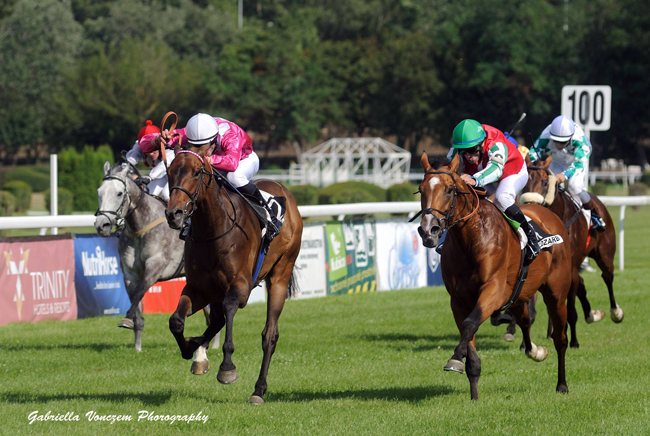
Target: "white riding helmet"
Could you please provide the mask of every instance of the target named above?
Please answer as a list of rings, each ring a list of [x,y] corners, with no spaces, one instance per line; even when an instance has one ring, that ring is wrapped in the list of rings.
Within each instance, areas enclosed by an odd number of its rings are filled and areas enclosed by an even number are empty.
[[[202,113],[199,113],[190,118],[186,127],[186,135],[189,143],[193,145],[202,145],[210,143],[218,134],[219,132],[217,123],[214,118],[210,115]]]
[[[550,136],[552,140],[559,143],[563,143],[569,141],[575,133],[575,125],[574,121],[570,118],[565,116],[557,116],[552,122],[550,130]]]

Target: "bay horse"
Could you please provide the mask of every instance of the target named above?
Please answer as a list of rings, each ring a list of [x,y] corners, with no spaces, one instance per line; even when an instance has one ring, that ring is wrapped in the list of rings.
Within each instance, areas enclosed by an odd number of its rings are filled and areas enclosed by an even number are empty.
[[[602,277],[607,287],[610,301],[610,317],[616,323],[621,323],[624,317],[624,312],[616,302],[613,289],[614,269],[614,257],[616,250],[616,235],[613,221],[607,209],[595,194],[589,194],[597,206],[599,212],[606,224],[605,230],[601,233],[591,229],[583,215],[581,202],[559,186],[557,181],[549,169],[553,156],[532,163],[527,155],[526,162],[528,166],[529,179],[520,198],[520,203],[536,203],[546,207],[561,218],[567,228],[571,243],[573,272],[576,276],[569,295],[568,306],[568,322],[571,329],[571,337],[570,346],[574,348],[580,347],[576,335],[577,314],[575,306],[575,296],[579,298],[582,306],[586,322],[591,323],[601,320],[605,313],[601,310],[592,310],[588,300],[584,280],[579,275],[579,268],[584,259],[588,256],[594,259],[602,273]]]
[[[144,325],[141,302],[147,290],[158,281],[171,279],[184,275],[183,260],[183,241],[179,240],[179,232],[168,227],[164,214],[165,204],[160,200],[145,193],[143,189],[134,182],[133,177],[140,174],[129,162],[117,163],[111,168],[109,161],[104,163],[104,177],[98,191],[99,208],[95,214],[95,227],[98,235],[106,237],[110,235],[113,227],[118,227],[118,222],[123,220],[124,228],[119,237],[118,250],[126,288],[131,304],[124,318],[118,323],[118,327],[133,329],[135,337],[135,351],[140,352],[142,348],[141,337]]]
[[[461,178],[459,153],[450,162],[446,159],[430,162],[424,152],[420,161],[425,173],[418,189],[421,195],[422,217],[419,229],[423,245],[430,248],[436,246],[442,233],[447,230],[446,239],[441,251],[441,270],[444,283],[451,298],[451,308],[461,339],[443,370],[463,373],[466,365],[472,400],[478,400],[478,382],[481,371],[481,362],[476,351],[475,335],[480,325],[496,311],[505,306],[515,295],[513,291],[518,275],[522,253],[519,238],[494,204],[478,196]],[[553,340],[558,356],[558,376],[556,390],[563,393],[568,392],[565,374],[565,356],[567,347],[566,326],[566,300],[570,285],[571,252],[568,243],[564,242],[543,249],[529,266],[528,275],[521,291],[509,309],[523,332],[526,355],[536,361],[544,360],[548,354],[547,350],[532,343],[530,339],[530,319],[526,302],[539,291],[543,297],[553,324]],[[525,214],[532,219],[548,234],[559,235],[566,242],[568,238],[564,225],[558,217],[547,209],[537,205],[521,207]]]
[[[248,401],[252,404],[264,404],[263,396],[267,390],[267,376],[270,364],[279,336],[278,323],[286,298],[292,294],[296,285],[293,270],[301,245],[303,222],[294,198],[287,189],[275,181],[261,180],[256,181],[258,187],[274,196],[286,197],[286,210],[281,231],[272,242],[255,278],[255,272],[262,241],[260,222],[253,210],[239,194],[230,189],[227,180],[204,159],[208,146],[182,150],[177,145],[175,158],[168,170],[170,188],[170,200],[165,213],[170,227],[179,229],[191,215],[190,233],[185,242],[186,276],[187,284],[183,290],[176,311],[170,316],[169,325],[184,359],[191,359],[198,346],[208,341],[226,325],[226,332],[223,347],[223,358],[217,377],[219,383],[230,384],[237,380],[236,368],[232,360],[234,350],[233,335],[233,321],[237,310],[246,306],[252,289],[265,279],[267,288],[267,310],[266,323],[262,333],[263,358],[260,372],[252,395]],[[210,324],[201,337],[184,338],[184,326],[186,318],[207,305],[211,306]],[[197,352],[196,361],[208,361]]]

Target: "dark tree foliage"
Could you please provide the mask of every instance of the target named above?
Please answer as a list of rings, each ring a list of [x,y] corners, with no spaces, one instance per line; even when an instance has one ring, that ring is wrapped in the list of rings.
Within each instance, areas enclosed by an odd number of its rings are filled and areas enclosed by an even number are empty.
[[[611,130],[593,133],[593,165],[605,157],[625,158],[629,163],[645,164],[650,146],[650,123],[644,109],[649,106],[650,42],[650,3],[645,0],[369,0],[244,0],[243,28],[238,27],[237,0],[6,0],[0,2],[0,98],[0,148],[9,159],[21,148],[74,146],[79,150],[108,142],[116,154],[131,145],[146,118],[158,123],[167,110],[179,112],[181,125],[194,113],[201,111],[229,118],[254,134],[260,154],[283,143],[292,144],[298,157],[308,147],[331,136],[373,135],[390,137],[414,153],[424,141],[448,145],[452,129],[461,119],[470,117],[508,131],[523,112],[529,114],[518,133],[537,135],[560,111],[561,88],[565,85],[611,85],[613,93]]]

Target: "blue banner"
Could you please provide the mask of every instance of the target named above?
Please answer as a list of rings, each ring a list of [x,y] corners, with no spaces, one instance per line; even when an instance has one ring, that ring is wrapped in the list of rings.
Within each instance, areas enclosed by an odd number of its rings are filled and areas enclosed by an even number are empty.
[[[440,255],[436,252],[434,248],[427,248],[427,272],[428,270],[427,278],[427,282],[428,286],[444,286],[444,284],[440,268]],[[447,232],[446,229],[440,239],[439,243],[443,243]]]
[[[114,237],[101,237],[94,235],[77,235],[74,240],[75,262],[75,285],[77,293],[78,318],[83,318],[106,315],[114,315],[125,314],[130,306],[130,302],[125,288],[123,275],[120,265],[118,249],[118,239]]]

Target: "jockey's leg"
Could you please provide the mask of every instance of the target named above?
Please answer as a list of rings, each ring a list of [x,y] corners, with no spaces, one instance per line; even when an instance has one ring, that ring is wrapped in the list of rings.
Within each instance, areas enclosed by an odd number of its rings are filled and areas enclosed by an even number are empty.
[[[268,204],[255,184],[253,184],[250,180],[257,172],[259,168],[259,158],[254,152],[240,162],[238,167],[235,171],[227,173],[227,178],[231,184],[237,188],[240,192],[253,198],[266,209],[272,219],[267,225],[266,237],[269,243],[280,231],[281,223],[269,208]]]
[[[525,233],[528,239],[528,244],[531,250],[531,257],[527,260],[530,262],[539,254],[540,250],[537,234],[528,222],[520,209],[515,202],[517,193],[523,189],[528,179],[527,167],[524,165],[519,173],[511,175],[499,181],[495,194],[494,203],[500,211],[501,211],[510,219],[518,223]]]
[[[582,171],[569,178],[568,189],[572,195],[579,197],[582,203],[582,208],[591,211],[591,218],[594,224],[595,229],[600,232],[604,231],[606,225],[599,213],[595,203],[585,188],[585,182],[584,184],[585,175]]]
[[[151,195],[159,197],[168,202],[169,200],[169,190],[168,186],[167,175],[162,178],[153,180],[148,184],[149,192]]]

